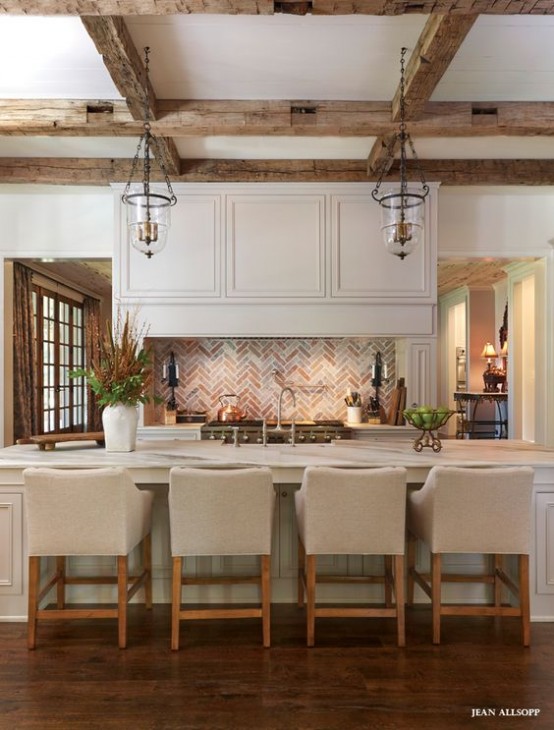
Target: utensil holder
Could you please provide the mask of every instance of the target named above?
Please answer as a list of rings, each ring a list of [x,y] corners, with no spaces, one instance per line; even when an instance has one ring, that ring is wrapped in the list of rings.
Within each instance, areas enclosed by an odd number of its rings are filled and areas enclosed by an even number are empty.
[[[347,406],[347,423],[358,424],[362,422],[362,406]]]

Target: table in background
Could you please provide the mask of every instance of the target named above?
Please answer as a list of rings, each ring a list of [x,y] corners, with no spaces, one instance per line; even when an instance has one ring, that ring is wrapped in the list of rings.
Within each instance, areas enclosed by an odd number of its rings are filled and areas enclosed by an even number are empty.
[[[456,438],[468,438],[472,439],[479,438],[508,438],[508,423],[507,406],[508,394],[504,392],[473,392],[455,391],[454,396],[458,414],[458,422],[456,430]],[[484,403],[495,403],[496,419],[478,419],[479,407]]]

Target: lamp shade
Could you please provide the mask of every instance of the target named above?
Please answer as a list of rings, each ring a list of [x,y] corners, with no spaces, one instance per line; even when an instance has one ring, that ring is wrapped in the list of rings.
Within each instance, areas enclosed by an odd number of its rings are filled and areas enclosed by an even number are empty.
[[[380,200],[381,210],[381,227],[384,244],[388,252],[403,259],[417,248],[423,236],[424,220],[424,198],[420,195],[403,191],[400,187],[387,191]]]
[[[127,223],[130,243],[134,248],[150,257],[164,248],[166,243],[170,224],[170,211],[172,202],[163,189],[157,190],[155,186],[146,187],[142,184],[130,185],[130,193],[126,196],[127,210]]]
[[[484,347],[482,352],[481,355],[482,358],[495,358],[498,356],[496,351],[493,345],[489,342],[487,342]]]

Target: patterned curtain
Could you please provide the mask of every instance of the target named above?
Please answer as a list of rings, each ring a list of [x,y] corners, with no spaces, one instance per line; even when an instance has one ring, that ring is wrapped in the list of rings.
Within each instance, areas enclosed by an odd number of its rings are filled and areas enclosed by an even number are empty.
[[[14,433],[14,439],[24,438],[41,433],[41,426],[39,420],[38,387],[38,377],[33,327],[34,327],[32,299],[32,270],[16,262],[13,267],[14,279]]]
[[[91,362],[99,357],[100,309],[100,301],[90,297],[85,297],[83,305],[85,332],[85,355],[86,367],[89,367]],[[86,423],[86,431],[101,431],[102,427],[101,412],[96,402],[96,398],[90,389],[88,389]]]

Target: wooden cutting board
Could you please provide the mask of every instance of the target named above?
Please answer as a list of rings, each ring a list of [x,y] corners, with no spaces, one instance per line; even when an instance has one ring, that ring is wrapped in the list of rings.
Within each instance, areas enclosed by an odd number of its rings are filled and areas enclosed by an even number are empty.
[[[391,406],[389,411],[387,423],[390,425],[401,425],[403,421],[402,412],[404,410],[406,397],[406,389],[404,386],[404,378],[398,378],[397,385],[393,392],[392,397]]]

